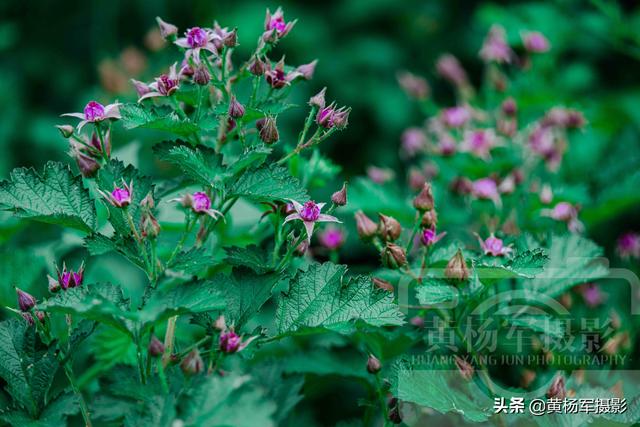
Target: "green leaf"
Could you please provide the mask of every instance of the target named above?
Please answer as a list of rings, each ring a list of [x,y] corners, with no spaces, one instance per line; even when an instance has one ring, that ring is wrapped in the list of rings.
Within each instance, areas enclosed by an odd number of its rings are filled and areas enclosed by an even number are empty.
[[[528,315],[524,315],[510,316],[506,318],[507,322],[515,326],[532,330],[532,331],[541,333],[558,338],[563,338],[566,332],[565,327],[566,323],[560,319],[547,315]]]
[[[271,427],[275,425],[273,419],[277,407],[274,403],[266,398],[263,390],[249,383],[249,377],[243,377],[232,374],[224,377],[215,376],[199,377],[197,383],[190,393],[184,404],[184,418],[185,426],[215,426],[253,427],[257,426],[266,427]]]
[[[292,176],[286,168],[278,166],[272,165],[270,166],[265,166],[245,172],[229,190],[229,193],[234,196],[240,196],[258,200],[280,200],[285,201],[291,199],[302,202],[306,201],[309,198],[306,191],[298,179]]]
[[[176,255],[176,256],[168,266],[169,269],[176,271],[181,271],[187,274],[196,274],[206,268],[214,264],[213,257],[209,254],[207,254],[207,249],[203,247],[198,248],[194,247],[186,251],[182,251]]]
[[[16,403],[25,408],[32,418],[38,417],[45,406],[48,392],[59,366],[55,353],[55,346],[48,348],[41,340],[34,327],[30,327],[23,319],[11,319],[0,323],[0,364],[0,377],[8,383],[6,389]]]
[[[261,144],[259,145],[249,147],[245,152],[241,154],[231,162],[228,163],[228,167],[229,175],[234,176],[239,173],[250,167],[254,167],[255,168],[261,166],[273,149]]]
[[[145,108],[137,104],[121,104],[120,109],[123,124],[126,129],[144,128],[169,132],[181,136],[188,136],[200,130],[197,124],[193,123],[188,119],[181,119],[176,112],[167,109]]]
[[[227,255],[225,261],[229,264],[235,266],[244,266],[248,267],[259,274],[263,274],[273,269],[269,265],[269,261],[267,258],[266,252],[255,245],[251,245],[244,248],[232,247],[224,248]]]
[[[399,325],[404,323],[402,314],[389,293],[374,287],[369,276],[357,276],[344,281],[346,266],[337,265],[330,263],[312,263],[306,271],[300,271],[291,281],[289,292],[280,297],[276,315],[276,323],[279,334],[293,332],[302,327],[322,327],[335,330],[343,330],[353,321],[359,319],[374,326]]]
[[[154,153],[162,160],[169,162],[177,167],[188,177],[196,183],[206,186],[215,186],[221,182],[225,177],[225,171],[222,166],[222,156],[217,153],[213,149],[203,146],[193,147],[181,141],[165,141],[153,147]]]
[[[595,258],[601,257],[603,253],[601,248],[588,239],[575,234],[567,235],[554,235],[549,238],[548,249],[549,262],[545,266],[544,272],[533,279],[522,279],[525,291],[532,292],[532,298],[536,298],[535,294],[540,293],[550,297],[557,297],[576,285],[604,277],[608,274],[608,268]]]
[[[417,288],[417,297],[421,305],[434,305],[457,300],[459,295],[457,288],[448,284],[446,281],[437,279],[427,279],[423,284]]]
[[[271,297],[272,289],[282,278],[277,274],[258,275],[249,269],[234,269],[233,274],[225,277],[213,278],[212,282],[216,283],[225,290],[225,294],[227,299],[227,315],[230,320],[238,326],[242,326],[250,318],[257,313],[267,300]]]
[[[478,275],[481,280],[490,279],[500,280],[501,279],[521,277],[524,278],[532,278],[543,271],[543,267],[548,260],[548,258],[542,249],[539,248],[534,250],[528,250],[515,256],[514,258],[506,260],[506,262],[497,257],[490,259],[484,259],[475,266]]]
[[[54,401],[50,402],[37,419],[32,418],[25,412],[18,410],[7,412],[0,414],[0,419],[13,426],[28,427],[58,427],[63,425],[67,425],[67,416],[77,414],[79,410],[78,398],[74,395],[69,393],[58,396]]]
[[[119,286],[108,283],[101,283],[72,288],[58,293],[52,298],[39,305],[40,309],[53,313],[57,312],[77,315],[83,318],[110,325],[126,333],[130,333],[130,322],[126,319],[135,319],[134,314],[129,311],[129,301],[125,299]]]
[[[175,315],[180,315],[190,313],[200,313],[215,310],[223,310],[225,307],[225,300],[222,287],[212,281],[208,280],[178,284],[168,289],[158,289],[154,291],[146,302],[143,308],[139,314],[140,320],[150,326],[152,323],[161,321]]]
[[[130,237],[125,237],[117,235],[112,237],[111,238],[99,233],[94,233],[84,238],[84,244],[88,251],[93,257],[114,251],[119,253],[136,265],[145,270],[145,264],[138,247],[135,241]]]
[[[47,162],[42,175],[38,174],[34,169],[20,168],[14,169],[10,175],[10,179],[0,182],[0,208],[14,211],[18,216],[42,222],[61,225],[78,229],[87,232],[93,230],[96,225],[96,212],[94,203],[88,192],[84,187],[80,176],[74,176],[68,166],[55,162]]]

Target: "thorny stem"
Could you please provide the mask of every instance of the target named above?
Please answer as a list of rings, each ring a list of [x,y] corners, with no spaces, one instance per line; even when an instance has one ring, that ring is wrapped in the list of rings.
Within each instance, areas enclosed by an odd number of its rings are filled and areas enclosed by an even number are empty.
[[[138,232],[135,225],[131,214],[128,208],[129,207],[125,207],[125,212],[129,226],[141,251],[144,261],[146,270],[149,277],[153,280],[152,265],[153,260],[149,260],[149,257],[147,252],[145,243]]]

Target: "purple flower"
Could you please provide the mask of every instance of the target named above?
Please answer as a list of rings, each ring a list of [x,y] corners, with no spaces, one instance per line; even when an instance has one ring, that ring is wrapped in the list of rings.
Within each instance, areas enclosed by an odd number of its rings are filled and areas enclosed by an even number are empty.
[[[524,46],[527,51],[534,53],[542,53],[547,52],[550,48],[550,44],[547,38],[541,33],[536,31],[526,32],[521,33],[521,37],[523,41]]]
[[[291,30],[297,21],[286,22],[284,18],[283,10],[279,7],[272,16],[271,12],[267,8],[265,19],[265,23],[264,27],[265,31],[262,37],[265,42],[274,42],[281,38],[285,37]]]
[[[192,194],[186,194],[180,198],[169,200],[171,201],[180,202],[183,207],[190,208],[195,214],[205,214],[210,216],[215,219],[220,218],[224,219],[224,215],[219,211],[211,208],[212,203],[210,197],[204,192],[196,192]]]
[[[424,229],[421,234],[420,239],[422,244],[428,247],[433,245],[443,238],[447,234],[444,232],[437,234],[435,226],[432,227]]]
[[[419,128],[414,128],[405,129],[401,137],[401,142],[402,152],[409,157],[413,157],[424,149],[427,143],[427,139],[423,131]]]
[[[481,237],[477,233],[476,236],[485,255],[489,255],[497,257],[501,256],[505,256],[509,254],[514,250],[509,246],[505,246],[502,239],[497,238],[492,232],[489,237],[483,241]]]
[[[148,91],[138,98],[138,103],[148,98],[169,96],[179,89],[181,75],[182,77],[183,69],[179,72],[176,71],[177,63],[175,63],[170,67],[169,74],[164,74],[157,78],[156,78],[154,82],[147,86]],[[136,90],[140,93],[142,92],[138,90],[138,85],[136,85]]]
[[[568,202],[560,202],[555,205],[553,209],[543,209],[540,214],[543,216],[549,217],[557,221],[566,222],[569,230],[578,233],[583,231],[584,227],[582,223],[578,219],[578,208],[570,203]]]
[[[619,237],[617,243],[617,250],[619,254],[622,258],[627,258],[631,257],[636,258],[640,258],[640,234],[633,232],[627,232]]]
[[[133,180],[128,185],[123,179],[122,183],[122,187],[117,187],[114,182],[114,188],[111,193],[106,193],[98,189],[98,191],[108,203],[115,207],[122,208],[127,206],[131,203],[133,194]]]
[[[397,74],[397,79],[401,88],[402,88],[407,95],[413,98],[422,100],[427,98],[430,92],[430,88],[427,81],[423,78],[413,74],[407,71],[404,71]]]
[[[227,353],[235,353],[239,348],[241,343],[241,339],[236,333],[232,331],[227,331],[229,332],[224,332],[220,334],[219,341],[219,347],[222,352]]]
[[[290,84],[290,82],[303,75],[297,71],[292,71],[286,74],[284,67],[285,67],[284,56],[281,60],[276,63],[275,67],[272,67],[269,63],[265,75],[265,79],[270,86],[275,89],[280,89]]]
[[[105,106],[95,101],[90,101],[85,107],[82,113],[68,113],[62,114],[62,116],[75,117],[81,119],[81,121],[77,128],[79,132],[87,123],[97,123],[109,119],[120,119],[119,106],[120,104],[116,103]]]
[[[465,125],[471,118],[471,113],[467,107],[463,106],[457,106],[442,110],[442,119],[445,124],[450,127],[455,128],[461,127]]]
[[[342,229],[335,227],[328,227],[322,232],[318,234],[318,239],[322,246],[330,250],[336,250],[344,244],[345,239],[345,235]]]
[[[472,187],[471,192],[473,196],[479,199],[492,200],[496,206],[500,206],[501,201],[498,189],[496,183],[493,179],[489,178],[483,178],[472,182]]]
[[[599,286],[593,283],[587,283],[577,287],[578,292],[582,295],[586,305],[590,308],[594,308],[602,304],[604,300],[604,296],[600,290]]]
[[[313,201],[308,201],[303,205],[296,201],[291,200],[296,213],[291,214],[286,217],[284,223],[294,220],[298,220],[302,221],[306,231],[307,237],[307,243],[309,243],[314,230],[315,224],[317,222],[334,222],[339,223],[341,222],[336,217],[321,213],[321,209],[325,206],[325,203],[321,203],[317,204]]]
[[[63,290],[67,290],[67,289],[81,286],[83,282],[84,272],[84,261],[77,271],[67,270],[66,263],[63,263],[63,268],[61,272],[56,266],[57,277],[58,283]],[[50,288],[51,291],[51,285]]]
[[[36,299],[31,295],[23,291],[16,287],[16,291],[18,298],[18,304],[21,311],[26,312],[30,311],[36,304]]]
[[[316,116],[316,123],[320,126],[326,129],[330,129],[335,127],[340,129],[346,127],[350,110],[344,107],[337,109],[335,103],[330,104],[330,105],[320,109],[319,110]]]
[[[200,54],[203,49],[213,54],[217,54],[217,49],[214,41],[222,42],[220,36],[210,29],[206,28],[194,27],[189,29],[185,33],[185,37],[179,38],[175,41],[175,45],[186,49],[185,58],[188,61],[191,57],[197,65],[200,63]]]
[[[480,51],[480,57],[486,62],[509,63],[512,61],[513,53],[506,41],[506,36],[504,28],[499,25],[493,25],[490,29],[488,34],[484,41],[483,45]]]
[[[478,129],[480,130],[467,131],[465,132],[462,146],[462,150],[469,152],[484,160],[490,160],[490,150],[499,145],[497,137],[493,129]]]

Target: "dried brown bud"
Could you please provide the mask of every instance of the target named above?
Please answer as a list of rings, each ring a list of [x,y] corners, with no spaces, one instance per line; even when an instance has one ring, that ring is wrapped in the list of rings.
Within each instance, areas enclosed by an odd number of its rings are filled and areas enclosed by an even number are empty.
[[[382,366],[380,361],[374,355],[370,354],[367,363],[366,367],[367,371],[371,374],[375,374],[379,372],[380,371]]]
[[[394,241],[398,239],[401,233],[402,229],[401,225],[395,218],[381,214],[379,214],[380,223],[379,226],[379,232],[382,238],[386,241]]]
[[[413,201],[413,205],[417,210],[421,211],[425,211],[430,210],[434,208],[434,200],[432,191],[432,187],[430,183],[425,183],[422,189],[419,194],[415,197]]]
[[[405,249],[395,244],[391,243],[387,243],[385,247],[382,252],[382,258],[383,264],[387,267],[391,269],[396,269],[401,267],[407,264],[406,255]]]
[[[340,190],[333,193],[332,197],[331,195],[331,200],[335,205],[340,206],[345,206],[347,203],[347,183],[345,182]]]
[[[362,239],[369,239],[376,235],[378,230],[378,225],[374,222],[367,216],[362,211],[358,211],[355,215],[356,223],[357,230],[359,235]]]
[[[460,249],[459,248],[455,255],[451,258],[447,264],[445,271],[445,277],[452,280],[463,281],[468,279],[470,274],[466,262]]]

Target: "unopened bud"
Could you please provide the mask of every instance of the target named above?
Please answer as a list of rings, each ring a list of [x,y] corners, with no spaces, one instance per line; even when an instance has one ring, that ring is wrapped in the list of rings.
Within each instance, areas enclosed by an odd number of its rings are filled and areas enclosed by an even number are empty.
[[[374,222],[367,216],[362,211],[358,211],[355,215],[357,231],[359,235],[363,239],[368,239],[376,235],[378,230],[378,225]]]
[[[331,195],[331,200],[335,205],[340,206],[345,206],[347,203],[347,186],[346,182],[345,182],[340,190],[333,193],[332,197]]]
[[[372,277],[372,281],[375,287],[382,290],[393,293],[394,291],[394,286],[389,282],[385,280],[376,277]]]
[[[464,380],[469,381],[472,379],[474,372],[474,368],[470,363],[456,355],[455,358],[455,363],[458,369],[460,374]]]
[[[73,135],[74,131],[74,127],[70,125],[56,125],[56,127],[60,132],[64,138],[69,138]]]
[[[423,215],[421,221],[421,226],[427,228],[435,228],[437,225],[438,218],[435,209],[430,209],[432,210],[427,210]]]
[[[266,69],[266,65],[259,57],[255,57],[251,62],[248,67],[249,71],[254,75],[257,76],[261,76],[265,73]]]
[[[550,399],[551,398],[563,399],[566,397],[565,378],[561,375],[557,375],[554,379],[551,385],[546,393],[546,397]]]
[[[142,233],[143,237],[148,237],[154,238],[158,236],[160,232],[161,228],[159,223],[153,214],[149,211],[150,212],[144,212],[142,217],[141,226]]]
[[[400,246],[392,243],[388,243],[385,247],[382,252],[382,260],[384,265],[388,268],[393,269],[397,269],[407,264],[406,254],[405,250]]]
[[[96,160],[89,156],[83,153],[78,150],[74,150],[73,154],[72,154],[76,161],[78,168],[80,172],[83,177],[93,177],[100,168],[100,164]]]
[[[502,103],[501,108],[503,113],[507,116],[512,117],[516,115],[517,111],[517,107],[516,103],[514,99],[510,97],[511,98],[508,98]]]
[[[320,109],[324,108],[325,104],[325,99],[326,87],[322,89],[322,90],[312,97],[310,99],[308,103],[310,106],[319,108]]]
[[[461,281],[467,280],[469,276],[469,271],[466,262],[460,249],[459,248],[455,255],[451,258],[447,264],[445,271],[445,276],[449,279]]]
[[[313,77],[315,71],[316,65],[318,61],[316,60],[315,60],[310,63],[298,66],[296,70],[305,80],[311,80]]]
[[[180,365],[181,369],[185,375],[191,376],[202,372],[204,365],[203,361],[197,349],[194,349],[183,359]]]
[[[164,354],[165,348],[164,344],[154,335],[153,335],[149,343],[148,348],[148,352],[151,357],[158,357]]]
[[[232,118],[238,118],[242,117],[245,113],[245,109],[243,105],[239,102],[237,100],[235,96],[231,99],[229,106],[228,113]]]
[[[57,293],[61,288],[60,284],[58,280],[49,275],[47,275],[48,283],[48,290],[52,293]]]
[[[273,144],[279,140],[279,133],[277,128],[276,121],[275,117],[267,117],[260,119],[256,122],[256,127],[259,132],[259,136],[262,141],[267,144]]]
[[[204,86],[210,82],[211,78],[210,72],[208,71],[207,67],[202,64],[195,68],[193,75],[193,80],[197,85]]]
[[[178,32],[178,28],[174,25],[163,21],[160,17],[156,17],[156,19],[161,35],[165,40],[174,38]]]
[[[225,36],[222,41],[225,47],[232,48],[237,45],[237,28],[235,28]]]
[[[16,287],[16,291],[18,298],[18,304],[21,311],[26,312],[30,311],[34,307],[36,303],[36,299],[31,295],[23,291]]]
[[[379,232],[382,238],[386,241],[393,241],[397,240],[400,236],[402,229],[400,224],[395,218],[381,214],[379,214],[380,223],[379,228]]]
[[[367,370],[370,374],[374,374],[378,373],[381,369],[382,366],[380,361],[374,355],[370,354],[368,359],[366,368]]]
[[[417,210],[421,211],[425,211],[430,210],[434,208],[434,200],[432,191],[432,187],[430,183],[425,183],[422,189],[419,194],[415,197],[413,201],[413,205]]]

